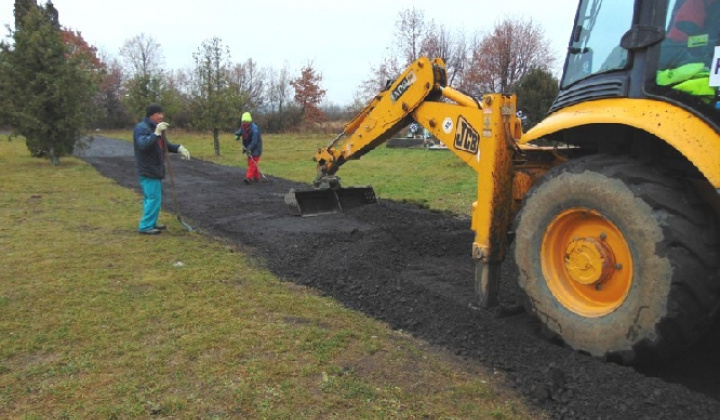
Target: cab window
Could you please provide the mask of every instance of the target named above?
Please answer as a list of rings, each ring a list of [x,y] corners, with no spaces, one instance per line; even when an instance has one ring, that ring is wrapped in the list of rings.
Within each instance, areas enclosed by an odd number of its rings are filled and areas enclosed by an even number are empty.
[[[716,49],[718,45],[718,32],[720,32],[720,0],[669,0],[666,19],[666,36],[660,46],[657,74],[654,83],[654,91],[675,101],[683,103],[692,108],[704,113],[717,114],[716,92],[719,84],[715,77],[711,77],[711,71],[714,62],[718,60]],[[711,118],[717,118],[715,114]]]
[[[628,51],[620,47],[621,38],[631,26],[634,8],[633,2],[618,0],[603,1],[597,0],[584,0],[579,5],[577,18],[570,42],[562,83],[564,87],[597,73],[623,69],[627,66]]]

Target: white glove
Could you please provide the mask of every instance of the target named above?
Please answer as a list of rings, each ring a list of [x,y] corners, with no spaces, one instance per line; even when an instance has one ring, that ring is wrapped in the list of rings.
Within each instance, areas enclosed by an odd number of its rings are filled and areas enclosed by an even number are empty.
[[[158,136],[161,136],[163,131],[165,131],[169,126],[169,124],[165,122],[160,122],[156,127],[154,134]]]
[[[183,146],[181,144],[178,148],[178,152],[181,156],[181,159],[186,160],[190,160],[190,155],[189,151]]]

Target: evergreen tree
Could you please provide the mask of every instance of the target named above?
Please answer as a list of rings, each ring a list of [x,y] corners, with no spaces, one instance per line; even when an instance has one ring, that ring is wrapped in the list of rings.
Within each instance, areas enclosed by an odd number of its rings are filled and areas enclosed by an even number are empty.
[[[57,10],[48,7],[33,5],[21,17],[21,23],[13,33],[13,45],[0,43],[0,95],[3,99],[3,109],[0,119],[11,127],[13,134],[25,137],[27,146],[33,156],[47,156],[54,165],[58,165],[60,157],[72,154],[76,143],[87,123],[95,89],[96,74],[84,54],[72,54],[68,47],[63,41],[57,20]]]
[[[533,68],[519,81],[516,87],[516,92],[518,99],[518,107],[527,119],[523,124],[524,128],[528,129],[544,119],[552,103],[557,96],[559,91],[559,82],[548,70]]]
[[[14,23],[16,31],[22,27],[24,17],[34,8],[38,7],[36,0],[15,0],[14,5]]]

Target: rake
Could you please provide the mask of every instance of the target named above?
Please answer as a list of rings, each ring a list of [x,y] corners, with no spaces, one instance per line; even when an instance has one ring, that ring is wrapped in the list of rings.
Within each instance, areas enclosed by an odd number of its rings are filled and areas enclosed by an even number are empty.
[[[264,173],[259,166],[257,161],[253,158],[252,157],[248,149],[246,149],[243,145],[243,149],[247,155],[253,163],[258,170],[261,175],[262,178],[266,181],[268,181],[268,179]]]
[[[180,214],[173,174],[166,137],[164,131],[161,137],[163,145],[165,157],[167,165],[169,177],[170,177],[171,189],[174,202],[175,210],[179,223],[189,231],[193,231],[194,228],[181,219]]]

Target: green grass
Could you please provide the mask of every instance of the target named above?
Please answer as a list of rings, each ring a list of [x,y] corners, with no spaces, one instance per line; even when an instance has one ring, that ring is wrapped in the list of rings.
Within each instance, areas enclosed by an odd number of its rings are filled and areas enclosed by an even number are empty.
[[[337,174],[341,177],[343,186],[372,185],[380,198],[411,202],[435,210],[449,212],[470,217],[472,203],[477,199],[477,174],[450,151],[430,151],[423,149],[408,149],[388,148],[382,145],[358,160],[345,163]],[[316,166],[312,159],[319,147],[326,147],[334,137],[313,135],[267,135],[263,136],[264,146],[260,168],[267,174],[310,184],[316,175]],[[234,139],[234,135],[227,133],[220,136],[220,156],[215,156],[212,137],[208,135],[190,134],[179,131],[168,133],[171,141],[185,145],[193,157],[226,165],[246,167],[246,160],[241,147]],[[128,140],[133,139],[130,131],[103,133],[108,136]]]
[[[307,288],[279,281],[234,246],[178,228],[171,214],[163,213],[160,221],[170,225],[170,230],[157,238],[136,235],[141,196],[99,175],[92,167],[75,158],[63,158],[59,167],[28,156],[24,143],[0,141],[0,254],[3,258],[0,267],[0,418],[42,419],[47,418],[257,418],[274,419],[307,418],[499,418],[506,419],[539,418],[516,395],[497,386],[484,367],[459,361],[381,323],[349,310]],[[289,163],[272,165],[276,152],[291,154],[292,143],[271,137],[268,142],[268,170],[290,171]],[[200,140],[186,143],[196,156],[205,157]],[[222,158],[228,161],[241,157],[229,147]],[[294,150],[301,157],[305,150]]]

